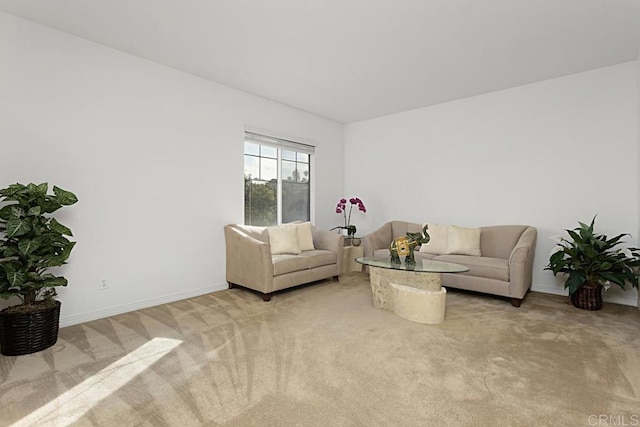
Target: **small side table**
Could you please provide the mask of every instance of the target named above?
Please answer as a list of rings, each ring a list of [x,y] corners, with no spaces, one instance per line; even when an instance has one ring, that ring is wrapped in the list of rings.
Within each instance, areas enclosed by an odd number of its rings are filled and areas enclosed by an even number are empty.
[[[344,236],[344,246],[353,246],[358,247],[356,246],[361,246],[362,244],[363,237],[349,236]]]
[[[364,257],[364,248],[362,245],[358,246],[350,246],[344,246],[343,251],[343,259],[341,273],[354,272],[361,272],[363,268],[363,265],[355,261],[356,258]]]

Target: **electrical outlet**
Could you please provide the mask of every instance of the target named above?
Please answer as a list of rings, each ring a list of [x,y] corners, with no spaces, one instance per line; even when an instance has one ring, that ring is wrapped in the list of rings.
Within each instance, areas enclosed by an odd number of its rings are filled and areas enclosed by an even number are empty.
[[[99,290],[105,290],[109,287],[106,279],[100,279],[99,284]]]

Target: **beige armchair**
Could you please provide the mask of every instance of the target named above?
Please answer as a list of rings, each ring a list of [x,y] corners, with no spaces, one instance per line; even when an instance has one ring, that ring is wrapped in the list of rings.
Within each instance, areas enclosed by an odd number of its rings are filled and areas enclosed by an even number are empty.
[[[340,272],[343,256],[344,236],[311,226],[314,250],[304,250],[298,254],[272,254],[270,243],[268,228],[251,226],[229,224],[224,227],[226,247],[226,279],[230,288],[237,286],[252,289],[261,293],[264,301],[270,301],[273,292],[292,287],[332,277],[336,281]]]

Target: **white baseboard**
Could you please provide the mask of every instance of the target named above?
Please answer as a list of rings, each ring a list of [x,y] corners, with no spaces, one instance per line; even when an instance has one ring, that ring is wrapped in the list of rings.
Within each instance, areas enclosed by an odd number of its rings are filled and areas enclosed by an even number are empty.
[[[60,327],[64,327],[121,314],[141,309],[146,308],[190,298],[227,289],[228,285],[227,282],[213,285],[183,292],[175,293],[121,305],[98,310],[90,312],[61,317],[60,322]],[[636,298],[631,295],[627,298],[615,296],[608,296],[605,292],[604,300],[609,302],[636,307],[637,303]],[[566,290],[550,286],[534,285],[531,290],[533,291],[557,295],[567,295]]]
[[[636,307],[638,303],[634,294],[627,297],[611,296],[604,292],[603,295],[603,301],[608,302],[614,303]],[[534,285],[531,289],[532,291],[550,294],[559,295],[568,295],[568,291],[564,289],[560,289],[556,287],[540,285]]]
[[[228,283],[221,283],[205,287],[182,292],[175,293],[144,300],[84,313],[77,314],[60,318],[60,327],[64,327],[99,319],[137,310],[150,307],[173,302],[206,294],[223,290],[228,288]]]

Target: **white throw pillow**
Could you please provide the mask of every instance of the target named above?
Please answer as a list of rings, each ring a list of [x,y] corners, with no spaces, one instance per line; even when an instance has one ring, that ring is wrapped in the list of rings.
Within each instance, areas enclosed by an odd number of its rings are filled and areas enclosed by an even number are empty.
[[[448,238],[446,254],[455,254],[477,256],[481,256],[480,245],[481,228],[470,228],[460,227],[450,224],[448,232]]]
[[[301,223],[297,223],[297,233],[299,246],[301,251],[309,251],[315,249],[313,242],[312,226],[310,222],[305,222]]]
[[[269,235],[270,247],[271,252],[273,255],[280,254],[300,254],[301,250],[298,241],[298,235],[297,231],[298,229],[296,225],[290,224],[292,225],[285,225],[277,227],[268,227],[267,230]]]
[[[430,237],[429,243],[421,245],[420,252],[425,252],[427,253],[440,255],[441,254],[445,254],[447,249],[448,233],[449,225],[445,224],[428,224],[427,234],[428,233]]]

